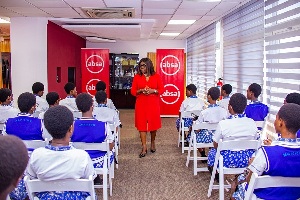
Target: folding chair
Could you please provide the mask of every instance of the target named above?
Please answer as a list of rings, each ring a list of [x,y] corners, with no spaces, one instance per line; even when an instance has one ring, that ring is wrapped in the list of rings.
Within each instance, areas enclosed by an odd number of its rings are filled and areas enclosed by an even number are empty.
[[[82,112],[78,111],[74,111],[72,112],[73,114],[74,120],[78,119],[82,117]]]
[[[262,176],[258,176],[258,174],[254,173],[253,173],[251,177],[250,184],[249,182],[248,188],[245,194],[245,200],[250,200],[258,199],[255,194],[253,194],[254,189],[264,188],[277,187],[299,187],[299,191],[300,189],[300,177],[291,177],[271,176],[266,176],[268,175]],[[284,199],[284,197],[280,197],[283,199]]]
[[[39,111],[35,111],[32,115],[33,117],[38,118],[41,112]]]
[[[207,157],[197,157],[197,150],[198,148],[202,148],[213,147],[213,143],[197,143],[195,131],[198,130],[202,129],[206,129],[210,131],[215,130],[218,124],[219,123],[206,123],[208,122],[199,123],[193,122],[192,130],[191,135],[191,139],[189,143],[188,155],[187,156],[186,166],[188,167],[190,159],[194,161],[194,175],[197,175],[197,171],[198,172],[208,171],[207,167],[199,168],[197,168],[197,161],[200,160],[207,160]],[[193,150],[193,157],[190,157],[191,150]]]
[[[257,150],[261,144],[259,140],[247,140],[245,139],[224,141],[223,143],[222,138],[218,143],[218,147],[216,155],[213,169],[212,173],[208,192],[207,196],[210,197],[211,195],[212,189],[219,189],[219,199],[222,200],[224,199],[224,188],[228,189],[231,185],[224,185],[224,175],[227,174],[240,174],[247,168],[228,168],[223,166],[223,157],[220,153],[220,152],[225,150],[229,150],[233,151],[250,149]],[[219,173],[219,185],[213,185],[215,177],[215,176],[218,171]],[[219,168],[218,166],[219,163]]]
[[[38,179],[36,179],[30,180],[28,176],[25,176],[24,180],[29,198],[32,200],[38,199],[35,195],[36,192],[55,191],[76,191],[89,192],[91,196],[90,195],[87,199],[95,200],[95,196],[94,185],[92,175],[91,176],[90,174],[89,179],[70,179],[51,181],[42,181]]]
[[[104,161],[103,168],[95,168],[96,173],[102,175],[103,175],[103,185],[94,185],[94,188],[103,188],[103,199],[107,199],[107,189],[110,188],[110,196],[112,196],[112,179],[114,175],[113,172],[114,164],[110,165],[110,154],[109,141],[101,143],[90,143],[78,142],[74,142],[72,143],[74,147],[78,149],[89,150],[94,150],[103,151],[107,152],[107,156],[104,157]],[[107,183],[107,175],[109,175],[109,186]]]
[[[178,148],[181,142],[182,149],[182,153],[184,153],[184,151],[189,149],[189,147],[184,147],[184,143],[185,139],[184,140],[185,136],[184,138],[185,134],[185,132],[189,131],[189,127],[184,127],[184,119],[182,118],[189,118],[193,119],[195,114],[196,115],[199,116],[201,112],[202,111],[183,111],[185,112],[181,112],[180,123],[178,135]]]
[[[48,143],[48,142],[47,138],[45,141],[41,140],[22,140],[25,145],[27,148],[28,149],[36,149],[41,147],[45,147]]]
[[[117,142],[118,141],[117,130],[117,129],[114,122],[113,124],[109,123],[108,123],[109,126],[114,135],[114,144],[115,152],[116,166],[117,170],[118,168],[118,150],[119,150]]]
[[[117,135],[118,147],[120,150],[120,128],[122,127],[118,126],[117,132],[116,137]],[[117,113],[120,120],[120,114],[119,110],[116,110]]]

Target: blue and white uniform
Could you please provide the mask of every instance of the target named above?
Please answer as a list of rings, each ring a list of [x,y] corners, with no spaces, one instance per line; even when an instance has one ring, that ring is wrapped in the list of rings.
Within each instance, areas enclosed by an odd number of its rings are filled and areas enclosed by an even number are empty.
[[[118,112],[117,114],[116,110],[109,108],[107,105],[103,104],[98,104],[93,110],[93,116],[98,120],[104,122],[106,122],[110,124],[115,124],[116,127],[120,125],[121,123],[119,119]]]
[[[90,118],[82,117],[82,118],[75,120],[74,127],[74,131],[72,136],[71,139],[72,142],[77,142],[96,143],[100,143],[104,142],[108,140],[110,144],[111,143],[113,142],[114,138],[109,127],[106,122],[98,121],[98,120],[94,118]],[[94,166],[96,168],[103,168],[104,157],[106,154],[106,152],[98,151],[87,151],[91,158]],[[110,163],[112,163],[114,159],[114,155],[112,151],[109,153],[111,154],[110,159]]]
[[[253,119],[255,121],[264,121],[266,116],[268,115],[268,106],[264,104],[259,101],[253,101],[248,105],[247,106],[245,110],[246,117]]]
[[[36,99],[36,112],[40,113],[43,112],[47,111],[47,110],[49,107],[49,105],[47,101],[43,98],[37,95],[35,95]]]
[[[257,139],[257,129],[256,124],[253,119],[248,118],[243,114],[239,114],[235,115],[232,115],[227,119],[220,121],[218,125],[215,133],[212,139],[214,142],[218,143],[221,138],[224,141],[240,139],[243,140],[253,140]],[[244,167],[248,166],[248,161],[251,157],[255,150],[249,150],[231,151],[225,150],[227,151],[221,151],[221,155],[223,155],[224,159],[224,166],[234,168]],[[209,152],[208,157],[208,165],[213,167],[217,150],[217,149],[212,148]]]
[[[67,96],[67,97],[59,102],[59,105],[65,106],[72,112],[79,112],[79,111],[76,104],[76,98],[72,96]]]
[[[223,108],[227,111],[228,117],[230,116],[229,109],[228,111],[228,106],[230,98],[231,97],[223,97],[223,99],[218,101],[217,102],[218,105]]]
[[[186,99],[183,101],[179,110],[179,112],[190,111],[201,111],[205,109],[205,105],[203,101],[196,96],[190,96],[190,97]],[[190,127],[192,125],[193,121],[193,119],[191,118],[183,118],[184,122],[184,126],[186,127]],[[176,127],[178,131],[179,129],[180,123],[180,119],[179,117],[176,121]]]
[[[0,133],[1,135],[2,130],[4,125],[7,120],[7,119],[17,117],[17,116],[19,112],[19,110],[15,108],[10,105],[0,105]]]

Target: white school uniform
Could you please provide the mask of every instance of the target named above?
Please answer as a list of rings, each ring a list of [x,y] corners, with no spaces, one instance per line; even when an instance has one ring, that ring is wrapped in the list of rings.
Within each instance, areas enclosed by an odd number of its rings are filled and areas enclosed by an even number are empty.
[[[93,175],[94,179],[97,175],[96,174],[90,157],[86,151],[80,149],[76,149],[72,146],[67,150],[54,150],[43,147],[35,150],[32,153],[25,173],[31,178],[35,179],[37,178],[43,181],[48,181],[66,179],[88,179],[90,175]],[[52,146],[48,145],[54,148],[56,148]]]
[[[79,112],[79,111],[76,104],[76,98],[69,96],[59,102],[59,105],[65,106],[72,112]]]
[[[119,117],[117,113],[114,109],[111,109],[107,107],[97,107],[99,106],[95,107],[94,106],[93,115],[97,120],[110,123],[111,124],[115,123],[115,125],[116,127],[120,125],[121,123],[119,119]]]
[[[202,122],[217,123],[222,120],[226,119],[227,117],[227,111],[223,108],[219,106],[214,106],[214,108],[211,104],[207,109],[203,110],[197,120],[197,122]]]
[[[9,105],[0,105],[0,124],[4,124],[6,122],[8,118],[13,118],[17,116],[19,112],[19,110]]]
[[[223,108],[226,109],[226,110],[228,114],[227,116],[230,116],[230,114],[228,110],[228,106],[230,98],[231,97],[224,97],[222,100],[218,101],[217,102],[218,105]]]
[[[107,98],[107,101],[106,106],[111,109],[116,110],[116,106],[115,108],[113,101],[111,99]],[[98,105],[97,101],[96,101],[95,97],[93,97],[94,103],[94,107],[97,107]]]
[[[36,112],[40,112],[39,113],[47,111],[47,110],[49,107],[49,106],[46,100],[43,98],[37,95],[35,95],[36,97],[36,103],[37,107],[36,108]]]
[[[255,122],[251,119],[246,117],[241,117],[243,118],[237,118],[227,119],[220,121],[213,137],[213,141],[214,141],[218,143],[220,139],[224,139],[222,140],[225,141],[239,139],[253,140],[257,139],[257,127]]]
[[[201,111],[205,109],[205,105],[203,101],[199,98],[192,98],[188,97],[190,98],[185,99],[182,103],[180,107],[179,112],[188,111],[193,111],[197,110]]]

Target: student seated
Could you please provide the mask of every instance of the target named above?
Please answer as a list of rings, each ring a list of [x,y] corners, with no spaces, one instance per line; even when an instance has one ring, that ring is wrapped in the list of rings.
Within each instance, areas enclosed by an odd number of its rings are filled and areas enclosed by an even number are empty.
[[[106,93],[106,83],[103,81],[99,81],[96,85],[96,91],[98,91],[96,92],[103,91]],[[107,101],[106,106],[111,109],[116,110],[117,110],[113,103],[111,99],[107,98]],[[98,103],[97,103],[95,98],[93,99],[94,101],[94,106],[96,107]]]
[[[42,97],[44,93],[44,87],[43,83],[39,82],[35,82],[32,86],[32,90],[34,95],[35,95],[36,99],[36,112],[38,113],[45,112],[49,107],[49,106],[45,99],[42,98]]]
[[[300,105],[300,94],[298,93],[291,93],[287,95],[285,99],[284,104],[290,103],[294,103],[298,105]],[[297,133],[297,138],[300,138],[300,129]]]
[[[26,168],[28,160],[28,156],[27,149],[25,145],[18,137],[12,136],[0,136],[0,167],[1,171],[0,182],[0,200],[6,200],[8,194],[17,186],[23,175],[23,173]],[[21,197],[17,199],[22,199]]]
[[[232,91],[232,86],[230,84],[226,84],[222,86],[221,91],[221,96],[224,98],[221,100],[217,101],[217,104],[221,107],[227,110],[228,114],[228,116],[230,115],[228,109],[228,107],[230,96],[229,96]]]
[[[241,139],[253,140],[257,139],[257,128],[256,124],[253,119],[248,118],[243,114],[245,109],[247,105],[247,99],[243,94],[239,93],[234,93],[231,97],[229,102],[228,109],[231,115],[228,119],[220,121],[218,125],[215,133],[212,138],[213,140],[214,148],[209,151],[208,158],[208,162],[209,170],[212,171],[212,167],[214,166],[215,158],[217,151],[218,143],[221,138],[224,141]],[[221,155],[223,155],[224,159],[224,167],[236,168],[240,168],[248,166],[248,161],[251,157],[255,150],[251,150],[229,151],[221,151]]]
[[[0,134],[2,133],[2,129],[4,124],[7,120],[8,118],[12,118],[17,116],[19,112],[19,110],[11,106],[11,102],[13,101],[13,97],[11,92],[12,91],[6,88],[1,88],[0,91],[0,124],[2,124],[1,128],[0,129]]]
[[[110,123],[111,124],[115,123],[115,126],[118,127],[121,123],[119,119],[118,113],[113,109],[107,107],[106,102],[107,104],[107,95],[104,91],[100,91],[96,93],[95,97],[97,104],[97,106],[94,106],[93,113],[93,115],[97,120]]]
[[[176,121],[176,127],[179,132],[180,122],[181,112],[188,111],[201,111],[205,109],[205,105],[203,101],[196,96],[197,87],[193,84],[189,84],[186,88],[186,93],[187,99],[186,99],[183,101],[179,110],[179,117]],[[189,127],[192,125],[193,121],[193,119],[191,118],[183,118],[184,122],[184,127]]]
[[[26,172],[24,173],[32,179],[39,179],[42,181],[47,181],[69,179],[88,179],[91,174],[95,179],[96,175],[90,156],[84,150],[76,149],[71,145],[69,143],[74,128],[73,125],[74,118],[72,112],[64,106],[54,106],[47,110],[44,116],[44,122],[46,128],[53,138],[52,143],[50,143],[45,147],[35,149],[30,158]],[[46,192],[35,193],[39,199],[86,199],[90,194],[86,192],[75,191],[61,192],[58,191],[54,192]]]
[[[42,120],[37,118],[35,118],[31,115],[35,112],[36,106],[36,99],[34,95],[30,93],[26,92],[21,94],[18,98],[18,106],[21,113],[19,113],[17,117],[13,118],[9,118],[6,122],[3,129],[3,135],[14,135],[22,139],[23,140],[43,140],[46,138],[50,138],[50,136],[45,133],[43,133],[42,124]]]
[[[54,106],[59,105],[60,99],[59,94],[56,92],[49,92],[46,96],[47,103],[49,104],[49,108]],[[39,118],[42,119],[44,119],[44,116],[45,112],[43,112],[39,114]]]
[[[264,121],[266,116],[268,115],[268,106],[264,104],[259,101],[258,100],[259,95],[261,94],[261,90],[262,90],[260,85],[256,83],[252,83],[248,88],[247,93],[247,99],[252,101],[251,102],[246,108],[245,111],[246,117],[253,119],[255,121]]]
[[[113,142],[114,138],[109,127],[106,122],[99,121],[93,117],[93,99],[89,94],[85,93],[80,93],[76,99],[77,106],[82,113],[82,118],[75,120],[74,127],[74,132],[71,138],[72,143],[73,142],[99,143],[104,142],[108,140],[110,143],[110,150],[112,150],[114,146]],[[102,168],[104,160],[105,152],[97,151],[87,151],[92,159],[93,164],[95,168]],[[110,163],[112,163],[114,159],[114,155],[111,151]]]
[[[277,133],[281,134],[281,138],[279,138],[275,141],[273,141],[271,146],[265,146],[260,148],[252,162],[249,166],[246,173],[247,175],[241,174],[238,178],[239,185],[232,190],[238,189],[233,194],[231,199],[244,199],[245,195],[245,189],[251,178],[253,171],[259,175],[263,175],[289,177],[300,177],[300,140],[296,138],[296,133],[300,128],[300,105],[289,103],[282,106],[276,116],[276,119],[274,123],[275,129]],[[265,199],[281,200],[282,199],[300,199],[300,192],[299,188],[293,187],[271,187],[273,188],[255,189],[254,193],[258,198]]]
[[[59,102],[59,105],[62,105],[67,107],[72,112],[78,112],[78,108],[77,108],[75,100],[77,95],[77,92],[76,87],[73,83],[69,82],[70,83],[65,84],[64,88],[66,93],[67,93],[67,97]]]

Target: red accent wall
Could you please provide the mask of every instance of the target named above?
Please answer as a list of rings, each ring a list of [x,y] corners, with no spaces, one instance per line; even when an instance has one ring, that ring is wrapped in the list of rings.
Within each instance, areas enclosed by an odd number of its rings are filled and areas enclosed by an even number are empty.
[[[82,38],[52,22],[48,21],[47,30],[47,43],[48,75],[48,92],[56,91],[60,96],[60,98],[66,98],[66,93],[64,90],[64,86],[68,81],[68,67],[75,67],[76,69],[75,79],[76,83],[76,87],[78,94],[81,93],[81,48],[86,48],[86,41]],[[61,67],[61,81],[59,84],[57,81],[57,67]]]

